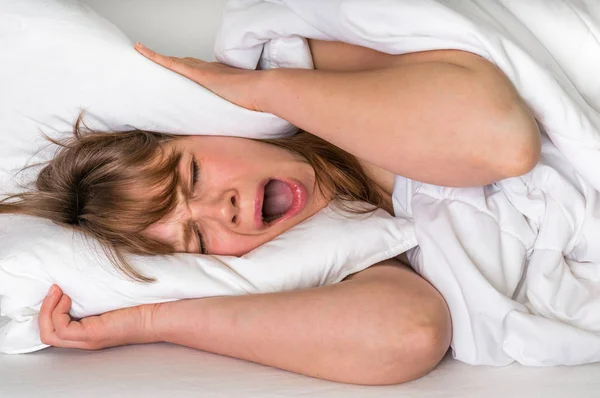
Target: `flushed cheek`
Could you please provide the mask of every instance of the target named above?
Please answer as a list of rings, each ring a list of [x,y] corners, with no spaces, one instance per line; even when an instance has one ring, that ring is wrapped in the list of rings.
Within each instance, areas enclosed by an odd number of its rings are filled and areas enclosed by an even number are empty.
[[[225,184],[233,180],[237,180],[243,177],[246,179],[250,176],[263,173],[264,169],[257,167],[256,163],[240,161],[236,159],[228,159],[226,162],[221,160],[217,161],[203,161],[202,164],[205,177],[216,182]]]

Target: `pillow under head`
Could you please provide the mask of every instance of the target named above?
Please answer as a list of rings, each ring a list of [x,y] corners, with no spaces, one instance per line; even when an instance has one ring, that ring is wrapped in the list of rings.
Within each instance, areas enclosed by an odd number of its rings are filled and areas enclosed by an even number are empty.
[[[147,257],[132,256],[130,260],[134,268],[146,276],[156,278],[157,282],[145,284],[128,279],[115,270],[98,245],[67,229],[57,227],[47,220],[20,216],[0,216],[0,313],[11,318],[10,322],[0,327],[0,353],[21,353],[34,351],[47,347],[40,342],[37,317],[41,304],[51,284],[58,284],[73,300],[71,315],[81,317],[130,306],[190,298],[282,291],[325,285],[338,282],[347,276],[385,259],[396,256],[417,245],[412,224],[404,219],[394,218],[381,209],[370,215],[349,214],[332,205],[271,241],[242,257],[183,254]]]

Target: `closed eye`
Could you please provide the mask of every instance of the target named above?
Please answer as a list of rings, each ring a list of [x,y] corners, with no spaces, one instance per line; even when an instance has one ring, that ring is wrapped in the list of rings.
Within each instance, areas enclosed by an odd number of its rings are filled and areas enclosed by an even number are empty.
[[[198,245],[200,254],[207,254],[205,243],[202,235],[197,227],[195,225],[194,229],[194,233],[195,232],[198,239]]]
[[[199,168],[198,163],[194,157],[193,160],[193,186],[195,187],[196,183],[197,185],[199,174]]]
[[[199,175],[199,165],[196,159],[192,155],[192,160],[190,166],[191,171],[190,174],[191,178],[190,185],[190,191],[192,194],[195,190],[196,184],[198,183]]]

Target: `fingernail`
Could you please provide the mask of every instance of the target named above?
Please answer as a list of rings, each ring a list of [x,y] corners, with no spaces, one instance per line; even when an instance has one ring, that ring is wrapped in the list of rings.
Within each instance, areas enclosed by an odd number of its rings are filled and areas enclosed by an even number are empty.
[[[141,49],[146,49],[146,47],[142,44],[139,42],[137,42],[135,46]]]
[[[47,294],[47,297],[51,296],[52,295],[53,295],[56,290],[56,286],[54,285],[52,285],[49,290]]]

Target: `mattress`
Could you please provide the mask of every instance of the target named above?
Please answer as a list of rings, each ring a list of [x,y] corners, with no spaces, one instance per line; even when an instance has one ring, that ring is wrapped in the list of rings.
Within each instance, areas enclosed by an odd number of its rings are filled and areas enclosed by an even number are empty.
[[[403,385],[375,387],[348,385],[315,379],[260,365],[168,344],[154,344],[139,346],[120,347],[95,352],[50,348],[37,353],[22,355],[0,355],[0,397],[165,397],[251,397],[255,398],[308,396],[321,398],[418,397],[486,397],[545,397],[585,397],[600,396],[600,363],[575,367],[533,368],[515,364],[504,367],[475,367],[463,364],[447,356],[435,370],[424,378]],[[212,43],[223,7],[224,0],[85,0],[88,4],[121,28],[135,41],[140,41],[157,50],[177,56],[191,56],[207,59],[212,58]]]
[[[233,397],[237,398],[300,397],[337,398],[402,397],[456,397],[469,398],[520,397],[569,398],[598,396],[600,388],[600,364],[570,367],[536,368],[513,365],[505,367],[473,367],[447,357],[434,371],[424,378],[402,385],[373,387],[342,384],[315,379],[260,365],[169,344],[154,344],[150,345],[121,347],[92,352],[52,348],[26,355],[0,356],[0,398],[25,397],[106,397]]]

